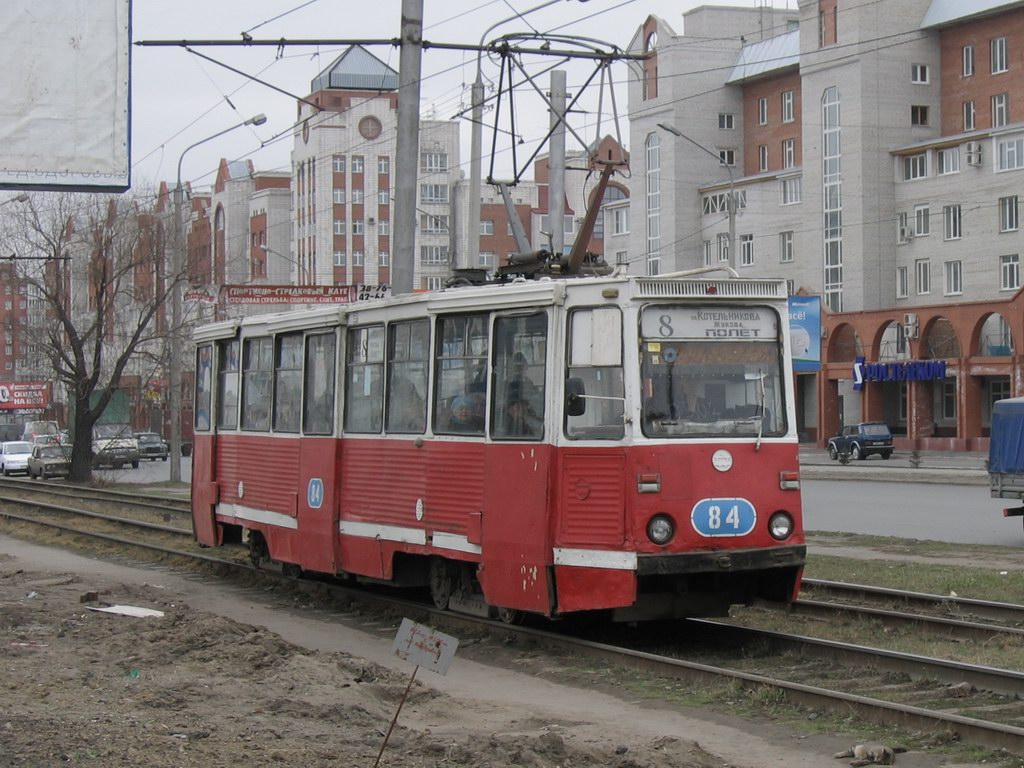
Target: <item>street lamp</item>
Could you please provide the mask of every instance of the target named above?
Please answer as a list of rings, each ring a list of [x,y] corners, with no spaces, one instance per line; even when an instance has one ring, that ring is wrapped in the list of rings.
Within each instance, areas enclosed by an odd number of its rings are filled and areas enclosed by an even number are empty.
[[[300,282],[296,283],[301,285],[303,280],[302,267],[295,259],[276,250],[264,244],[259,244],[258,248],[267,254],[276,256],[296,267],[296,279]]]
[[[29,195],[24,192],[20,194],[6,200],[0,203],[0,207],[8,204],[17,202],[22,203],[29,201]]]
[[[735,236],[736,203],[735,199],[733,172],[729,164],[723,163],[720,156],[697,142],[674,127],[664,123],[657,123],[659,128],[689,142],[701,150],[715,158],[718,162],[726,167],[729,175],[729,193],[727,203],[727,210],[729,230],[728,236],[729,254],[729,267],[734,268],[736,263]]]
[[[171,317],[169,367],[170,408],[171,412],[169,444],[170,452],[170,480],[178,483],[181,479],[181,406],[182,362],[182,305],[181,282],[186,261],[182,222],[182,201],[183,195],[181,172],[184,156],[192,149],[238,128],[250,125],[263,125],[268,119],[261,113],[192,144],[182,152],[177,165],[177,176],[173,202],[174,228],[174,239],[171,300]]]

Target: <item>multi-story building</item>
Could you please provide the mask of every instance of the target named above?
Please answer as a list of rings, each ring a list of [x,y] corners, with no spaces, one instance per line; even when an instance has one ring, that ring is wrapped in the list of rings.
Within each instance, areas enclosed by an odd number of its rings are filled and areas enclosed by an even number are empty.
[[[810,437],[825,440],[844,420],[885,419],[911,447],[966,447],[984,446],[992,400],[1021,392],[1024,382],[1018,350],[1024,323],[1016,304],[1020,286],[1017,170],[1024,167],[1024,126],[1017,112],[1024,99],[1018,52],[1024,47],[1024,8],[1020,2],[928,0],[800,0],[798,10],[699,8],[684,14],[683,35],[655,16],[647,19],[631,48],[651,53],[629,89],[634,168],[629,252],[632,271],[660,272],[714,264],[732,265],[741,275],[785,277],[794,293],[820,296],[823,309],[821,372],[798,377],[799,427]],[[914,365],[925,358],[945,365]],[[886,363],[869,369],[856,363]]]

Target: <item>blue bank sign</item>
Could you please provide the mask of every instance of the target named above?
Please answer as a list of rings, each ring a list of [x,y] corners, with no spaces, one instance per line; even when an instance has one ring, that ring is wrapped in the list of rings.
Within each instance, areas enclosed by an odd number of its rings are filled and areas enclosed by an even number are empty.
[[[871,381],[885,382],[890,381],[921,381],[940,380],[946,378],[946,360],[918,360],[898,362],[865,362],[864,356],[857,356],[853,365],[853,389],[858,391],[863,389],[865,383]]]

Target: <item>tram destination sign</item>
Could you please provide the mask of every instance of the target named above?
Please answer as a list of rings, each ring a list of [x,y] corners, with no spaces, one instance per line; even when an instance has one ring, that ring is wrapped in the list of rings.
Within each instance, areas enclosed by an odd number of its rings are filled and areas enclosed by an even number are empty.
[[[853,366],[853,390],[858,391],[862,390],[865,384],[870,381],[880,382],[901,381],[926,381],[941,380],[945,378],[947,365],[946,360],[914,360],[894,362],[866,362],[864,356],[856,356]]]
[[[641,323],[643,336],[647,339],[666,339],[771,341],[778,337],[778,315],[769,309],[760,307],[687,307],[653,306],[645,309]]]
[[[220,290],[227,304],[344,304],[385,298],[391,294],[390,285],[311,285],[307,286],[285,285],[226,285]]]

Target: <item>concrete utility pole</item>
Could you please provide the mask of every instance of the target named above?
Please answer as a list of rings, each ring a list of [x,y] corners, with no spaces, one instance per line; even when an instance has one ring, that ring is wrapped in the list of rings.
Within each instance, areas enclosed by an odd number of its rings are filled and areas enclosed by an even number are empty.
[[[207,137],[187,147],[180,155],[177,167],[177,176],[173,199],[173,214],[174,218],[173,233],[174,245],[172,255],[171,319],[168,381],[171,417],[169,441],[170,482],[181,482],[181,391],[183,368],[183,334],[182,281],[187,261],[183,225],[183,212],[182,161],[189,150],[236,129],[248,125],[262,125],[267,119],[263,113],[242,122]]]
[[[723,163],[720,156],[697,142],[674,127],[664,123],[657,123],[658,127],[674,135],[687,141],[714,158],[720,165],[724,165],[729,175],[729,192],[727,202],[729,259],[728,266],[735,269],[737,263],[735,227],[736,213],[736,202],[734,186],[734,177],[732,169],[728,164]]]
[[[566,169],[566,139],[565,116],[567,96],[566,89],[566,71],[554,69],[551,73],[550,98],[551,108],[550,123],[552,130],[549,146],[548,173],[548,201],[549,223],[553,253],[559,257],[564,251],[565,177]]]
[[[394,246],[394,260],[392,270],[392,293],[397,294],[411,293],[414,287],[416,219],[416,190],[418,175],[419,147],[419,120],[423,14],[423,0],[402,0],[402,16],[397,123]]]

